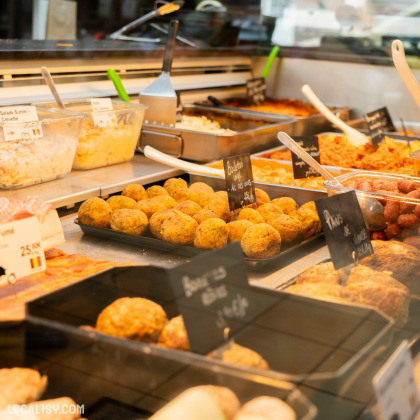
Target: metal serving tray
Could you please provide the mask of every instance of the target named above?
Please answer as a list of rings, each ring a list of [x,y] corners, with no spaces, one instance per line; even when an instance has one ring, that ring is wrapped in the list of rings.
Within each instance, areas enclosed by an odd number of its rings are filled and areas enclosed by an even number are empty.
[[[113,293],[111,284],[106,281],[106,286],[100,289],[106,294],[94,297],[89,290],[82,303],[70,288],[60,297],[61,303],[67,302],[65,306],[51,308],[51,313],[57,310],[57,317],[49,321],[48,316],[34,317],[22,322],[0,323],[0,368],[23,367],[36,369],[48,377],[48,385],[42,400],[69,396],[84,409],[83,418],[94,420],[131,420],[146,419],[181,392],[191,387],[199,385],[211,385],[226,386],[236,393],[241,404],[258,395],[271,395],[282,399],[292,406],[299,420],[311,420],[317,415],[317,409],[305,395],[293,384],[279,380],[261,381],[234,371],[211,369],[211,365],[200,366],[185,352],[172,351],[141,343],[118,339],[80,330],[65,317],[66,311],[73,307],[73,317],[81,312],[85,317],[88,310],[93,316],[99,304],[104,304],[104,296],[117,298]],[[146,269],[137,272],[147,277]],[[58,303],[55,296],[47,296]],[[39,313],[41,304],[38,300],[37,307]],[[121,295],[128,292],[121,290]]]
[[[269,384],[268,379],[279,379],[297,381],[306,380],[308,376],[326,379],[338,377],[353,366],[356,360],[372,351],[383,340],[388,341],[394,323],[373,309],[358,305],[346,305],[328,302],[252,286],[247,291],[248,299],[253,302],[253,318],[243,322],[235,319],[236,329],[231,331],[230,339],[257,352],[268,362],[270,369],[265,370],[229,364],[217,359],[210,359],[197,353],[167,349],[161,346],[104,335],[90,330],[81,329],[80,326],[95,326],[98,315],[108,305],[121,297],[140,297],[152,300],[162,306],[169,319],[181,314],[185,299],[182,284],[170,277],[170,270],[150,266],[134,266],[113,268],[29,302],[26,306],[28,319],[62,330],[64,335],[78,337],[79,352],[66,350],[55,356],[62,362],[74,364],[74,369],[83,370],[81,364],[98,368],[97,375],[104,376],[110,373],[107,361],[92,361],[96,345],[96,357],[108,358],[112,348],[120,348],[120,356],[111,361],[111,366],[121,360],[122,364],[127,350],[137,350],[138,365],[143,371],[141,376],[132,371],[132,363],[127,363],[114,379],[117,383],[122,381],[126,383],[136,381],[144,391],[153,392],[157,384],[172,378],[176,372],[172,361],[204,369],[229,375],[235,373],[239,377],[252,379],[257,377],[260,384]],[[215,351],[226,343],[214,343]],[[157,366],[151,363],[160,357],[162,362]],[[255,392],[249,389],[245,392]]]
[[[292,131],[290,135],[295,136],[311,135],[321,131],[325,131],[331,129],[331,123],[321,114],[315,114],[307,117],[292,117],[296,119],[293,125]],[[248,114],[255,115],[261,118],[273,117],[286,114],[262,112],[241,108],[226,106],[216,107],[209,101],[203,101],[201,102],[196,102],[197,105],[209,107],[213,109],[222,109],[226,111],[230,109],[244,112]],[[350,118],[351,108],[342,106],[337,106],[329,104],[335,114],[344,121],[348,121]],[[236,99],[238,98],[229,98],[223,100]]]
[[[221,127],[231,129],[238,132],[234,134],[215,134],[144,123],[136,151],[142,151],[145,146],[149,145],[163,152],[192,161],[208,162],[232,155],[244,153],[253,153],[276,145],[278,141],[276,136],[280,130],[291,134],[296,118],[278,115],[266,115],[262,116],[248,113],[238,109],[229,111],[197,105],[184,105],[183,114],[195,116],[204,116],[219,123]]]
[[[141,247],[151,248],[156,250],[169,252],[188,257],[199,255],[209,251],[190,246],[175,246],[165,241],[158,239],[147,229],[141,236],[114,231],[109,228],[101,228],[83,224],[76,218],[75,222],[85,234],[118,241],[135,245]],[[263,270],[271,266],[280,265],[285,266],[295,260],[305,249],[310,247],[312,252],[326,244],[322,233],[316,236],[299,242],[291,243],[288,247],[282,243],[281,252],[274,257],[265,259],[253,259],[243,256],[248,268],[255,270]],[[260,183],[254,183],[255,187],[264,190],[272,199],[274,198],[286,196],[294,198],[298,205],[321,198],[327,197],[326,191],[316,190],[280,185]],[[224,178],[195,174],[186,174],[182,177],[190,184],[197,182],[203,182],[209,185],[216,191],[225,190],[226,186]],[[164,183],[164,179],[160,183]]]

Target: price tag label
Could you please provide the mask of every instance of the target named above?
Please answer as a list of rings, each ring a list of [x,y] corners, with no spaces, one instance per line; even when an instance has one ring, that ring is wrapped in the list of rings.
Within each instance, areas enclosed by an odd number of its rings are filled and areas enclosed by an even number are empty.
[[[42,245],[39,223],[37,217],[30,217],[15,221],[0,225],[0,283],[13,283],[17,279],[46,269],[46,264],[45,257]]]
[[[384,137],[384,132],[392,132],[396,131],[396,130],[389,113],[386,107],[367,113],[364,115],[370,134],[373,146],[377,148],[382,141]]]
[[[229,206],[230,212],[256,202],[255,191],[250,155],[248,154],[237,155],[225,158],[223,160],[226,184],[226,188],[228,195]]]
[[[292,164],[294,176],[295,179],[307,178],[311,176],[320,176],[320,174],[312,167],[299,158],[296,154],[292,153]],[[320,157],[318,137],[316,136],[302,136],[300,137],[294,137],[295,142],[305,150],[311,156],[320,164]]]
[[[177,304],[183,316],[192,351],[202,354],[207,354],[224,343],[228,332],[233,333],[255,319],[255,311],[253,293],[249,285],[241,249],[238,243],[234,243],[222,249],[207,253],[194,259],[190,262],[176,267],[168,272],[177,296]]]
[[[406,339],[398,348],[373,378],[373,384],[382,420],[412,420],[419,409],[420,404],[418,391],[415,380],[411,355]]]
[[[38,123],[39,119],[35,106],[9,106],[0,108],[0,120],[3,124],[4,141],[28,140],[43,137],[42,126]],[[27,123],[29,124],[22,125],[22,123]]]
[[[368,231],[366,227],[362,212],[359,205],[355,191],[351,191],[345,193],[322,199],[316,200],[315,203],[322,225],[323,230],[335,269],[338,269],[358,261],[367,256],[373,254],[373,249]]]
[[[100,128],[105,127],[113,126],[117,124],[117,120],[115,112],[105,112],[108,111],[112,111],[113,107],[112,102],[110,98],[91,98],[92,114],[93,122],[95,126]]]
[[[248,79],[246,83],[247,101],[249,105],[256,105],[260,104],[265,101],[266,82],[264,78],[255,78],[251,79]]]

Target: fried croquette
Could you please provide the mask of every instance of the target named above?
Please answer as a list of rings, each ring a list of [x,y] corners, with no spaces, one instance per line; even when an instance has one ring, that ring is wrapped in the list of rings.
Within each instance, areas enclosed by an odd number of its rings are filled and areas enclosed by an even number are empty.
[[[159,195],[153,198],[158,201],[164,205],[167,209],[169,209],[173,207],[177,204],[176,200],[175,200],[169,195]]]
[[[110,198],[106,201],[109,205],[114,213],[115,212],[120,209],[132,209],[136,203],[136,200],[133,199],[129,197],[120,195],[110,197]]]
[[[217,198],[219,199],[212,200],[209,204],[205,206],[205,209],[211,210],[212,211],[218,215],[218,217],[222,219],[226,223],[230,221],[231,215],[228,205],[223,199]]]
[[[150,217],[149,222],[149,226],[150,230],[155,237],[159,239],[163,239],[161,234],[161,230],[162,224],[171,214],[180,214],[182,213],[177,210],[171,209],[164,209],[166,210],[161,210],[155,213]]]
[[[194,182],[196,183],[192,183],[189,188],[192,190],[200,193],[201,192],[205,192],[210,194],[214,194],[214,191],[212,187],[202,182]]]
[[[208,219],[215,218],[219,218],[219,217],[216,213],[211,210],[207,209],[201,209],[201,210],[194,214],[193,218],[200,224],[206,220]]]
[[[199,204],[193,201],[186,200],[176,204],[173,208],[182,212],[183,213],[188,215],[192,217],[193,216],[199,211],[201,210],[201,208]]]
[[[245,208],[241,210],[237,216],[237,220],[247,220],[255,224],[262,223],[264,223],[264,219],[260,213],[257,210],[249,208]]]
[[[139,184],[128,184],[122,192],[121,195],[129,197],[135,200],[136,201],[140,201],[148,198],[147,192],[143,186]]]
[[[257,206],[259,206],[270,202],[270,198],[268,194],[264,191],[262,189],[256,188],[255,189],[256,202]]]
[[[198,203],[199,199],[198,197],[199,197],[198,193],[187,188],[181,188],[183,189],[178,189],[172,192],[171,196],[175,199],[178,203],[184,201],[193,201]]]
[[[270,201],[274,204],[281,208],[284,214],[288,214],[292,211],[297,210],[299,207],[295,200],[293,198],[289,197],[279,197],[281,198],[276,198]]]
[[[250,258],[254,258],[261,259],[273,257],[280,252],[281,242],[280,234],[272,226],[265,223],[261,223],[259,224],[255,224],[247,229],[241,240],[241,247],[244,253]]]
[[[165,312],[161,306],[156,303],[144,298],[136,297],[125,297],[116,300],[101,311],[97,319],[96,325],[96,329],[103,333],[118,337],[132,339],[145,342],[157,342],[160,334],[167,322],[167,317]]]
[[[241,241],[242,237],[247,229],[254,224],[250,221],[245,219],[241,219],[243,220],[238,220],[231,222],[227,224],[229,230],[229,234],[228,238],[230,242],[234,242]]]
[[[161,345],[172,349],[176,349],[188,351],[190,350],[190,345],[187,333],[182,315],[178,315],[170,320],[165,326],[162,331],[157,342]]]
[[[279,207],[274,204],[270,203],[265,203],[257,208],[258,213],[260,213],[263,218],[265,222],[270,218],[276,215],[283,214],[283,212]]]
[[[226,224],[223,220],[214,218],[213,219],[209,219],[200,224],[196,230],[194,240],[194,244],[197,248],[208,249],[217,249],[222,247],[226,245],[228,240],[229,230]]]
[[[269,366],[267,362],[260,354],[249,348],[240,345],[233,342],[230,347],[222,353],[221,357],[220,357],[223,362],[230,363],[250,367],[262,369],[269,369]],[[209,357],[215,357],[215,352],[209,353]]]
[[[147,227],[148,223],[148,219],[145,213],[140,210],[134,209],[120,209],[113,213],[111,220],[110,225],[113,230],[136,235],[141,235]]]
[[[100,198],[96,197],[92,197],[87,200],[83,202],[78,211],[78,218],[81,223],[98,227],[105,228],[109,227],[112,215],[112,210],[109,204],[104,200]]]
[[[294,212],[290,213],[290,216],[299,220],[302,225],[301,229],[301,233],[304,238],[308,238],[316,235],[321,232],[322,226],[319,218],[317,212],[312,211],[308,208],[303,208],[305,209],[300,208],[300,209]]]
[[[300,209],[309,209],[313,211],[317,214],[318,214],[316,206],[314,201],[310,201],[308,202],[307,202],[301,206],[300,205]]]
[[[169,194],[166,189],[159,185],[152,185],[151,187],[147,188],[146,193],[147,191],[148,198],[156,198],[154,197],[165,195],[163,196],[169,195]]]
[[[136,204],[133,208],[134,209],[138,209],[144,212],[149,219],[154,213],[155,213],[161,210],[165,210],[166,208],[164,204],[158,200],[154,199],[146,199],[138,202]]]
[[[180,212],[180,214],[176,213],[171,215],[162,223],[161,230],[162,239],[174,245],[193,245],[194,241],[195,232],[198,226],[198,224],[196,220],[189,216]]]
[[[227,203],[228,201],[228,195],[227,191],[224,191],[223,190],[215,192],[215,198],[217,198],[225,200]]]
[[[199,191],[195,190],[198,194],[197,202],[201,207],[205,207],[207,205],[216,198],[214,193],[210,193],[206,191]]]
[[[163,186],[170,195],[172,196],[172,194],[175,190],[180,189],[187,188],[188,186],[187,182],[184,179],[180,178],[170,178],[165,181],[165,182]]]
[[[282,243],[290,243],[299,237],[302,230],[302,223],[297,219],[289,216],[285,214],[281,214],[274,216],[267,220],[267,223],[276,229],[280,235]]]

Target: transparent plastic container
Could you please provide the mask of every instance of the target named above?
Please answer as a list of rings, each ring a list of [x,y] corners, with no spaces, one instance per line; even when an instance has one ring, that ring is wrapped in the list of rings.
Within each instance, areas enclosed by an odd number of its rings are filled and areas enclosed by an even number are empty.
[[[147,106],[141,104],[129,103],[116,100],[112,100],[113,110],[93,111],[90,99],[78,100],[64,102],[65,109],[84,113],[85,115],[73,164],[73,169],[80,170],[86,170],[129,161],[134,155]],[[55,102],[37,104],[51,107],[56,107]]]
[[[35,106],[39,121],[29,122],[0,122],[0,189],[13,190],[64,177],[70,173],[84,115],[79,112],[64,110],[51,109],[40,106]]]
[[[419,230],[420,222],[420,184],[420,178],[403,175],[392,174],[364,171],[359,171],[341,175],[336,178],[344,187],[336,186],[330,181],[325,181],[323,185],[327,190],[329,196],[349,191],[354,188],[358,197],[372,197],[379,201],[384,207],[384,216],[386,223],[386,228],[382,231],[374,232],[372,238],[384,240],[393,239],[397,239],[416,246],[420,246],[420,234]]]
[[[413,152],[408,156],[412,158],[413,158],[415,162],[415,175],[416,177],[420,177],[420,150],[416,150],[418,151]]]

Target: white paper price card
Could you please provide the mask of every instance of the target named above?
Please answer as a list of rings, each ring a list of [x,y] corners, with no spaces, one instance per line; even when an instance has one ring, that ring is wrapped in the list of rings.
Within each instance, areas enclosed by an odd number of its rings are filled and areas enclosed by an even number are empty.
[[[43,137],[42,126],[38,123],[39,119],[35,106],[10,106],[8,107],[0,107],[0,122],[2,123],[4,136],[4,140],[9,141],[26,140]],[[23,125],[21,123],[29,123]]]
[[[42,245],[39,222],[36,217],[29,217],[23,219],[3,224],[0,224],[0,284],[5,283],[13,283],[17,279],[46,269],[46,264],[45,257]]]
[[[92,116],[95,127],[101,127],[99,128],[113,126],[117,124],[117,121],[115,112],[105,112],[108,111],[112,111],[113,107],[112,102],[110,98],[91,98],[92,112]]]
[[[113,107],[111,98],[91,98],[91,104],[93,113],[94,112],[106,111],[113,110]]]
[[[373,384],[382,420],[412,420],[419,408],[419,397],[414,375],[413,366],[410,350],[405,339],[398,348],[378,372],[373,379]]]

